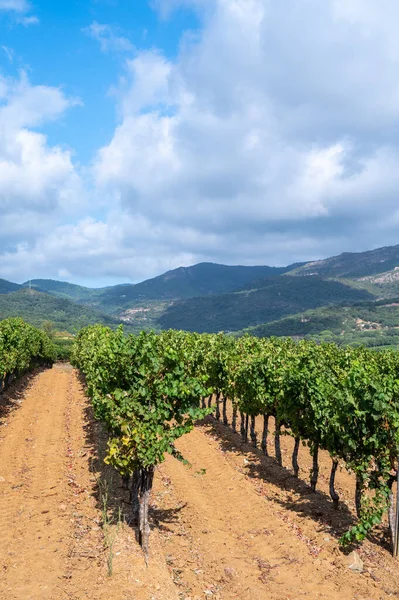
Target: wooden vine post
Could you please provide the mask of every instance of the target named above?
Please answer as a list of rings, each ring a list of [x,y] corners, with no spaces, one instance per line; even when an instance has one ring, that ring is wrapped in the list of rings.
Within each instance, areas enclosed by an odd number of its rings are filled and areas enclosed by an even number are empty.
[[[395,522],[393,546],[393,555],[396,559],[398,557],[399,549],[399,458],[398,461],[397,475],[396,479],[397,481],[396,500],[396,507]]]

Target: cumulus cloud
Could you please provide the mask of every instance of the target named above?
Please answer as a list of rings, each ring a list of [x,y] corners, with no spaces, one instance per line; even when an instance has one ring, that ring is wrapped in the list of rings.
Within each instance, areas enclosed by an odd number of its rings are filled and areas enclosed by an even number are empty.
[[[95,21],[91,25],[83,29],[83,32],[97,41],[100,45],[101,51],[105,53],[112,52],[130,52],[133,50],[133,46],[128,39],[120,35],[118,29],[107,24],[101,24]]]
[[[76,104],[76,100],[67,98],[59,88],[31,85],[25,73],[21,73],[20,79],[0,78],[0,203],[2,230],[0,245],[0,251],[24,244],[31,244],[40,236],[46,234],[48,228],[68,216],[75,214],[84,197],[81,179],[73,166],[71,151],[55,146],[49,146],[45,135],[33,129],[62,116],[68,108]]]
[[[179,6],[193,6],[204,19],[200,32],[183,39],[178,59],[172,63],[158,52],[141,52],[125,64],[129,87],[122,86],[118,105],[122,116],[112,141],[99,151],[94,168],[97,184],[120,201],[125,211],[143,216],[166,231],[172,225],[195,231],[204,241],[199,249],[187,240],[187,250],[196,256],[207,255],[208,233],[217,237],[211,256],[215,259],[237,260],[224,250],[231,239],[242,249],[241,262],[282,262],[398,241],[388,215],[396,214],[399,148],[397,143],[399,78],[396,66],[399,53],[399,44],[394,25],[399,17],[399,6],[392,0],[384,0],[384,10],[377,9],[371,0],[358,0],[349,4],[341,0],[278,3],[264,0],[159,0],[155,5],[165,16]],[[276,253],[276,234],[286,245]],[[249,236],[250,243],[239,243]]]
[[[124,75],[116,92],[119,121],[110,142],[98,150],[91,168],[96,197],[111,208],[104,218],[76,218],[74,224],[57,224],[51,233],[8,251],[4,265],[13,270],[16,264],[37,265],[43,275],[57,276],[57,268],[81,280],[88,277],[138,280],[170,268],[203,260],[251,264],[280,264],[397,243],[399,162],[399,40],[396,30],[399,6],[395,0],[382,0],[377,6],[374,0],[317,0],[277,2],[273,0],[153,0],[153,4],[163,18],[173,18],[174,9],[195,9],[199,25],[196,30],[183,34],[178,55],[173,61],[157,49],[134,52],[124,63]],[[49,147],[44,135],[32,130],[46,121],[57,118],[74,103],[58,90],[28,86],[25,93],[23,79],[13,86],[0,79],[0,123],[5,123],[0,160],[8,161],[13,168],[4,168],[2,187],[8,191],[1,201],[10,208],[18,194],[20,205],[38,212],[39,195],[50,209],[68,204],[81,183],[68,150]],[[93,23],[85,32],[98,40],[104,52],[133,50],[130,42],[109,26]],[[18,189],[25,155],[30,157],[31,195]]]
[[[111,212],[106,221],[97,220],[91,217],[82,219],[75,225],[59,225],[50,230],[47,235],[38,236],[34,244],[22,244],[3,254],[0,276],[12,279],[17,271],[20,282],[31,278],[33,272],[35,277],[70,278],[77,282],[95,285],[106,285],[113,281],[117,282],[144,279],[151,273],[158,273],[170,268],[174,268],[176,259],[182,263],[191,263],[195,258],[195,254],[187,252],[183,247],[179,228],[169,228],[167,232],[171,239],[179,240],[171,251],[169,243],[164,239],[165,232],[141,216],[118,212]],[[149,242],[153,248],[153,252],[148,252]],[[190,238],[190,231],[185,235]]]

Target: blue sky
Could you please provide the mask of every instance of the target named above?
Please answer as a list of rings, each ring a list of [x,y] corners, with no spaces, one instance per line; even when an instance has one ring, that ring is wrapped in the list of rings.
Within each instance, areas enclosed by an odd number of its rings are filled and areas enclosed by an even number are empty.
[[[399,209],[399,43],[397,33],[399,5],[395,0],[306,0],[151,0],[85,0],[62,2],[38,0],[0,0],[0,276],[17,282],[41,276],[93,285],[142,280],[179,266],[209,261],[231,264],[285,264],[398,243]]]
[[[17,23],[13,11],[0,12],[1,36],[1,45],[5,47],[0,54],[1,73],[17,76],[20,69],[26,69],[32,84],[54,86],[61,86],[65,93],[80,99],[82,103],[78,108],[64,115],[60,121],[45,128],[50,144],[65,144],[73,148],[77,162],[85,163],[91,160],[97,149],[111,140],[117,121],[116,109],[111,89],[123,75],[123,58],[128,52],[101,52],[98,42],[83,31],[93,23],[106,24],[114,30],[116,36],[124,37],[130,41],[132,48],[144,49],[160,48],[167,58],[173,59],[177,55],[181,36],[187,30],[194,30],[199,26],[195,13],[188,7],[183,7],[174,13],[173,18],[161,18],[146,0],[113,0],[65,1],[43,0],[32,4],[30,13],[39,19],[39,23],[24,27]],[[8,48],[13,54],[11,62]]]

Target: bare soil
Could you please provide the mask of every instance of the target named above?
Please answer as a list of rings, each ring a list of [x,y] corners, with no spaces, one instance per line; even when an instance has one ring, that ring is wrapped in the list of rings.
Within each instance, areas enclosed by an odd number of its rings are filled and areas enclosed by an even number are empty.
[[[94,420],[77,373],[67,365],[57,365],[53,369],[39,372],[13,387],[0,401],[0,600],[22,599],[127,600],[246,600],[318,598],[348,600],[379,600],[399,596],[398,563],[390,557],[387,539],[383,527],[358,550],[365,564],[363,574],[350,571],[338,544],[338,537],[354,519],[354,480],[345,470],[337,473],[337,486],[342,501],[338,510],[334,510],[327,494],[330,460],[322,453],[318,493],[311,494],[308,484],[310,457],[306,448],[301,448],[299,459],[302,467],[299,480],[293,477],[290,465],[291,437],[282,438],[284,468],[246,443],[228,427],[209,418],[176,444],[190,464],[168,457],[157,471],[151,511],[152,524],[150,562],[147,568],[131,527],[126,522],[129,518],[128,498],[119,477],[102,462],[106,447],[106,437]],[[273,439],[270,435],[270,454]]]
[[[100,600],[111,599],[166,600],[178,598],[175,585],[171,579],[159,546],[157,532],[152,537],[153,558],[147,570],[132,529],[122,522],[118,525],[116,501],[119,497],[120,481],[105,470],[99,456],[104,450],[100,430],[93,422],[91,412],[76,373],[67,365],[56,365],[53,369],[42,372],[10,391],[3,401],[3,421],[0,430],[0,598],[6,600],[12,599],[37,600]],[[106,540],[114,540],[112,567],[113,575],[109,576],[108,564],[110,549],[106,547]],[[103,503],[107,495],[108,518],[115,522],[105,529],[103,519]]]

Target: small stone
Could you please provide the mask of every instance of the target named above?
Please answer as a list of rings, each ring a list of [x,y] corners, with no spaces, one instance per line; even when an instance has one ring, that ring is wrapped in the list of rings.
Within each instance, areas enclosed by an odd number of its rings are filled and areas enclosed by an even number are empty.
[[[230,567],[226,567],[224,570],[225,575],[230,579],[233,579],[237,574],[236,570],[234,568]]]
[[[6,481],[4,477],[0,476],[0,483],[1,483]]]
[[[67,508],[68,507],[64,504],[61,504],[60,503],[59,508],[61,511],[65,511]]]
[[[322,564],[327,570],[331,571],[335,570],[335,566],[328,560],[323,560]]]
[[[347,565],[349,569],[355,572],[357,572],[362,573],[364,569],[363,562],[359,555],[356,551],[352,551],[347,557]]]

